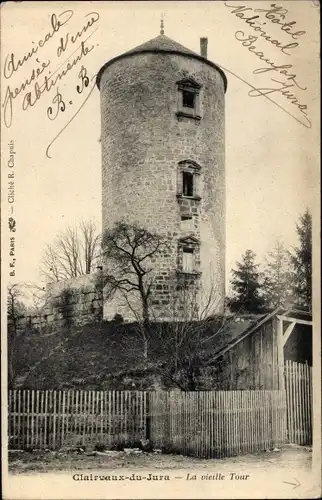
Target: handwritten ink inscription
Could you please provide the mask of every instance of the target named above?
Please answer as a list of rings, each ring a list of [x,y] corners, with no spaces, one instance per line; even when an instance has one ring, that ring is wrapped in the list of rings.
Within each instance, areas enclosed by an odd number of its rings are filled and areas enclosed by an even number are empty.
[[[230,9],[231,13],[241,20],[252,31],[236,30],[235,39],[259,60],[263,65],[253,70],[253,75],[268,75],[269,79],[267,86],[258,88],[248,84],[252,89],[247,93],[251,98],[260,97],[269,97],[280,94],[286,102],[282,109],[304,126],[308,128],[312,126],[308,113],[308,106],[303,100],[303,94],[307,89],[300,80],[292,64],[287,58],[296,54],[296,51],[300,45],[302,37],[306,34],[305,30],[297,28],[297,22],[288,19],[289,13],[287,8],[273,4],[266,8],[255,8],[225,1],[225,6]],[[262,41],[268,44],[271,52],[272,46],[276,51],[276,56],[285,58],[285,63],[281,64],[268,57],[266,52],[258,48]],[[270,32],[271,25],[277,26],[280,30],[280,37],[274,36]]]
[[[72,32],[64,32],[74,15],[74,11],[70,9],[57,14],[53,13],[50,18],[50,30],[40,39],[36,43],[32,42],[31,48],[22,56],[18,56],[14,53],[8,54],[4,62],[3,73],[4,79],[8,81],[4,94],[4,99],[2,103],[4,121],[5,127],[10,128],[13,122],[15,101],[20,101],[20,109],[24,112],[38,104],[44,95],[52,94],[52,101],[45,111],[47,118],[52,121],[56,119],[66,111],[68,105],[74,104],[72,98],[66,99],[60,91],[59,85],[64,79],[73,78],[75,83],[73,87],[76,94],[81,95],[93,79],[88,76],[84,61],[96,46],[90,43],[90,39],[97,30],[96,26],[100,17],[97,12],[91,12],[85,15],[85,22],[81,28]],[[33,62],[33,66],[28,77],[18,78],[22,68],[29,62]],[[56,44],[52,60],[46,57],[46,48],[51,42]],[[89,96],[85,99],[68,123],[77,115]],[[80,68],[76,76],[71,72],[76,67]],[[11,83],[15,76],[18,84]],[[49,147],[46,152],[49,158]],[[90,89],[91,93],[95,85]]]

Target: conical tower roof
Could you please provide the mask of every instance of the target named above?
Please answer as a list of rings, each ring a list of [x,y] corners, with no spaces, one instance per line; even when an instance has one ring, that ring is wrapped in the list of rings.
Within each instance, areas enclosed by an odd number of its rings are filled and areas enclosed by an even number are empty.
[[[169,52],[177,52],[195,56],[199,55],[187,48],[173,40],[163,34],[161,34],[156,37],[130,50],[122,55],[137,53],[138,52],[162,51]]]
[[[225,91],[227,87],[227,79],[222,69],[212,62],[171,39],[162,33],[156,37],[124,53],[110,60],[104,64],[98,73],[96,81],[98,88],[100,88],[100,83],[101,77],[106,68],[114,62],[122,58],[131,57],[132,55],[144,53],[162,53],[162,52],[182,55],[192,57],[198,59],[215,68],[221,75],[224,81]]]

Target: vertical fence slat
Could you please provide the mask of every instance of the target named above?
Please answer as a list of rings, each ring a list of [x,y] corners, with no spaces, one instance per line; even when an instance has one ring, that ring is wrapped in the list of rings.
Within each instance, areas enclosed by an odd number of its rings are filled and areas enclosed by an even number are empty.
[[[62,445],[62,403],[63,391],[59,389],[58,393],[57,404],[57,424],[56,428],[57,436],[57,448],[60,448]]]
[[[308,438],[307,431],[307,425],[306,406],[306,400],[307,396],[306,385],[306,375],[305,370],[306,366],[304,363],[301,367],[302,390],[302,417],[303,437],[303,443],[306,443]]]
[[[300,403],[301,407],[300,411],[301,431],[301,444],[305,444],[305,434],[304,413],[304,374],[303,367],[304,367],[301,363],[300,368]]]
[[[99,394],[97,391],[93,391],[93,400],[92,411],[93,415],[92,428],[92,445],[93,447],[96,443],[97,445],[97,429],[98,413],[97,409],[98,401],[99,397],[98,399]]]
[[[61,445],[64,446],[65,431],[64,427],[65,423],[65,405],[66,391],[62,391],[62,403],[63,404],[59,405],[59,411],[61,411]]]
[[[237,410],[236,392],[232,390],[232,414],[233,412],[232,419],[232,454],[235,455],[237,451],[237,441],[236,443],[237,438],[236,431],[237,415],[238,409]]]
[[[14,436],[15,436],[15,406],[15,400],[14,389],[13,391],[9,390],[8,399],[8,430],[9,446],[10,446],[14,449],[16,445]]]
[[[75,415],[76,409],[76,400],[77,390],[67,391],[66,414],[66,426],[65,428],[66,444],[75,445],[77,444],[76,423]]]
[[[298,436],[297,417],[297,396],[296,377],[296,371],[295,367],[296,365],[292,362],[292,378],[293,398],[293,404],[294,424],[294,442],[298,442]]]
[[[93,447],[94,445],[95,434],[94,431],[94,426],[96,418],[95,411],[96,395],[95,391],[90,391],[91,397],[91,404],[89,410],[91,418],[90,419],[90,446]]]
[[[76,438],[75,426],[70,418],[71,415],[75,413],[75,408],[74,410],[76,390],[68,390],[67,389],[65,399],[66,397],[65,415],[64,444],[67,446],[76,445],[76,441],[75,436]],[[70,430],[70,424],[71,426],[71,433]]]
[[[111,436],[111,440],[113,440],[113,436],[115,435],[115,391],[112,391],[110,404],[111,403],[110,409],[111,421],[110,419],[111,424],[111,428],[110,432]]]
[[[309,442],[308,441],[308,435],[307,414],[306,410],[307,406],[307,389],[306,368],[306,364],[302,364],[302,387],[303,407],[303,419],[304,439],[304,444]]]
[[[107,413],[108,411],[108,444],[111,445],[111,420],[112,416],[111,409],[111,401],[112,397],[111,392],[104,391],[105,412]]]
[[[8,395],[8,416],[7,420],[8,424],[8,445],[13,449],[19,449],[19,405],[18,401],[19,397],[19,390],[9,390]]]
[[[289,361],[289,390],[290,394],[289,398],[290,402],[290,442],[293,443],[295,442],[294,423],[294,401],[293,380],[293,370],[292,363],[293,362]]]
[[[307,385],[306,384],[307,390],[307,404],[308,424],[308,431],[310,438],[312,435],[312,426],[311,428],[312,422],[312,402],[311,404],[312,398],[311,400],[312,396],[311,390],[312,386],[311,387],[312,381],[312,368],[307,365],[306,365]]]
[[[47,393],[48,399],[46,403],[47,415],[47,420],[46,418],[47,424],[48,448],[52,448],[53,440],[52,442],[53,434],[53,426],[52,411],[52,407],[53,391],[49,390],[51,391],[47,391]]]
[[[23,445],[23,443],[21,437],[21,414],[23,412],[22,407],[21,394],[21,390],[18,390],[18,418],[17,441],[17,446],[19,450]]]
[[[40,393],[40,412],[41,416],[40,421],[40,436],[39,445],[42,450],[44,447],[44,421],[45,423],[44,414],[44,393],[43,389]]]
[[[79,420],[78,416],[79,412],[79,390],[75,390],[71,398],[70,407],[70,418],[72,430],[71,429],[71,434],[74,434],[74,441],[73,441],[75,445],[80,445],[79,440]],[[67,431],[69,435],[69,428]]]
[[[11,423],[11,429],[9,429],[9,433],[10,432],[9,436],[12,435],[13,439],[12,438],[13,444],[15,447],[16,445],[17,423],[17,419],[16,412],[17,414],[16,400],[16,396],[17,392],[18,391],[14,390],[12,395],[13,399],[10,401],[9,406],[13,411],[13,418],[10,419]]]
[[[298,369],[298,380],[299,400],[299,440],[301,445],[304,444],[304,437],[303,420],[302,416],[303,408],[303,404],[302,383],[302,369],[301,371],[302,366],[303,365],[299,364]]]
[[[308,428],[310,439],[312,439],[312,367],[307,366],[308,384],[307,382],[308,396]]]
[[[296,364],[294,363],[295,382],[296,400],[296,438],[300,445],[301,438],[300,440],[300,421],[299,408],[300,404],[299,397],[300,393],[299,382],[299,377],[298,368]]]
[[[35,440],[34,446],[37,448],[39,448],[39,434],[40,428],[39,430],[40,424],[39,413],[39,390],[36,390],[35,395],[34,410],[33,410],[35,415],[34,419],[35,433],[34,442]]]
[[[102,445],[104,440],[103,435],[103,424],[104,420],[103,418],[104,404],[104,393],[102,390],[100,393],[100,442]]]
[[[21,400],[22,398],[21,410],[22,414],[21,421],[21,447],[25,446],[25,431],[26,427],[25,414],[25,391],[22,391]]]
[[[30,405],[31,403],[30,390],[27,390],[27,447],[31,447],[31,436],[30,429],[31,431],[30,424]]]
[[[295,408],[294,410],[295,402],[295,395],[293,381],[294,376],[293,369],[293,364],[290,360],[289,364],[290,382],[290,398],[291,418],[291,443],[295,443],[296,439],[295,438]]]
[[[91,432],[92,414],[92,410],[91,406],[92,400],[92,391],[87,391],[85,392],[86,396],[86,405],[85,409],[86,421],[86,425],[84,439],[87,447],[92,445],[91,444]]]
[[[44,394],[44,444],[45,450],[47,447],[48,449],[50,445],[48,437],[48,390],[46,390]]]
[[[56,449],[57,431],[57,415],[56,411],[57,401],[57,393],[58,392],[54,391],[53,396],[53,448]]]
[[[80,390],[79,397],[79,414],[77,419],[79,423],[79,441],[81,446],[84,446],[83,437],[83,429],[85,426],[85,416],[83,404],[84,405],[83,399],[84,401],[83,390]]]
[[[290,407],[290,390],[289,386],[290,380],[289,368],[289,364],[288,360],[285,360],[285,388],[286,392],[287,412],[287,438],[289,443],[290,441],[291,426]]]
[[[90,395],[90,391],[84,391],[84,395],[83,393],[84,398],[83,402],[84,406],[84,423],[83,436],[83,440],[84,446],[88,446],[88,438],[89,418],[89,413]]]
[[[250,391],[249,395],[250,399],[250,411],[251,427],[252,427],[250,430],[250,451],[254,451],[254,431],[253,426],[254,418],[253,420],[254,410],[254,391]]]

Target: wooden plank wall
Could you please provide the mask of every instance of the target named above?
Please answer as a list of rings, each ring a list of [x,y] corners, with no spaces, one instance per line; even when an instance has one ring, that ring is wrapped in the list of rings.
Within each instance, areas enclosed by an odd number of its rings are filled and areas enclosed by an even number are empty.
[[[307,364],[297,363],[286,359],[285,364],[285,384],[287,404],[287,418],[288,442],[303,445],[312,445],[312,368]]]
[[[274,331],[274,326],[273,321],[269,321],[234,346],[214,362],[213,382],[216,390],[276,390],[280,389],[279,385],[277,367],[277,353],[274,345],[276,334]]]
[[[80,390],[56,391],[12,390],[9,394],[9,404],[8,425],[9,447],[13,449],[27,448],[52,449],[58,449],[64,446],[88,446],[92,447],[98,444],[113,445],[124,443],[130,444],[146,437],[147,392],[141,391],[84,391]]]
[[[184,393],[175,391],[161,394],[152,393],[150,397],[151,419],[151,438],[156,448],[163,448],[169,452],[206,458],[214,457],[218,458],[231,456],[279,447],[286,440],[286,408],[285,391],[216,391],[188,392]]]

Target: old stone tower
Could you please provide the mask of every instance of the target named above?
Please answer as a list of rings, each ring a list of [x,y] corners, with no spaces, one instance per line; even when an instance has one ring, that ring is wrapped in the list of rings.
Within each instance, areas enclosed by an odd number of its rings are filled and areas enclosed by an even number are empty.
[[[172,247],[154,263],[155,283],[152,304],[158,318],[167,319],[171,308],[171,290],[182,290],[182,283],[197,290],[198,303],[202,309],[211,296],[212,313],[222,313],[225,293],[225,95],[227,80],[222,70],[207,58],[207,38],[200,39],[201,55],[197,54],[165,36],[161,25],[161,35],[107,62],[98,73],[97,82],[101,98],[102,196],[103,232],[123,218],[129,223],[137,223],[151,231],[169,237]],[[105,319],[112,319],[115,314],[121,314],[128,322],[134,317],[124,302],[116,296],[111,300],[107,300],[104,307]]]

